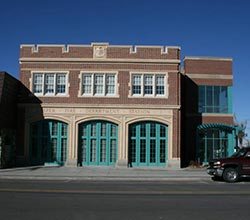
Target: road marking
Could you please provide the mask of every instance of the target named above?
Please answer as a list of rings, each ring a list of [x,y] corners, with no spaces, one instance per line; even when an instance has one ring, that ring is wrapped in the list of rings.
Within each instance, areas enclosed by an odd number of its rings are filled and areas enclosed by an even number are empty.
[[[75,194],[120,194],[125,195],[129,194],[146,195],[198,195],[245,195],[249,196],[250,194],[250,190],[232,191],[211,191],[207,190],[201,191],[181,190],[168,190],[158,191],[148,190],[134,191],[136,190],[130,191],[122,190],[124,191],[116,190],[118,191],[112,190],[75,190],[55,189],[20,189],[6,188],[2,188],[1,187],[0,192],[7,192],[28,193],[54,193],[58,194],[62,193]]]

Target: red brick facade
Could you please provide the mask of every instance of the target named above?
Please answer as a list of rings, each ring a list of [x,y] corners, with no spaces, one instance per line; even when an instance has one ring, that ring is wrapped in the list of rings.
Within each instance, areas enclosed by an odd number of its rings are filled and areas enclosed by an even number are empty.
[[[128,165],[130,125],[145,121],[161,123],[168,127],[168,151],[166,167],[170,167],[174,164],[180,165],[180,159],[183,167],[191,160],[195,160],[195,145],[196,129],[199,124],[216,122],[232,124],[232,115],[205,114],[201,115],[197,112],[198,106],[198,85],[231,86],[233,82],[232,73],[232,59],[213,58],[186,57],[184,61],[184,73],[180,72],[180,47],[142,46],[115,46],[104,43],[94,43],[90,45],[22,45],[20,49],[20,80],[30,91],[34,91],[34,74],[38,73],[61,72],[67,72],[67,94],[63,96],[50,96],[42,95],[38,96],[39,102],[31,103],[28,98],[19,105],[25,121],[23,128],[25,130],[26,136],[23,141],[24,148],[23,153],[24,160],[28,160],[29,154],[29,127],[31,123],[44,119],[56,120],[66,122],[69,128],[68,155],[67,163],[76,165],[78,156],[78,128],[80,124],[93,120],[105,120],[116,123],[119,128],[119,139],[117,164]],[[117,77],[116,86],[116,95],[112,97],[102,96],[87,96],[81,95],[82,73],[115,73]],[[138,74],[165,75],[165,96],[133,96],[132,91],[132,74]]]
[[[104,43],[94,43],[90,45],[70,45],[66,46],[62,45],[22,45],[20,50],[20,79],[25,86],[32,91],[33,89],[33,74],[37,72],[60,71],[64,71],[68,73],[68,94],[65,96],[55,96],[53,97],[39,96],[43,112],[41,116],[32,112],[40,112],[34,107],[22,105],[25,110],[26,120],[26,124],[44,118],[59,119],[66,122],[73,127],[77,127],[78,121],[85,121],[91,118],[98,120],[107,120],[114,121],[119,124],[121,132],[127,135],[126,137],[119,135],[120,143],[118,147],[118,160],[117,164],[127,163],[128,157],[128,126],[132,123],[143,121],[156,121],[166,124],[169,130],[168,159],[168,167],[171,161],[178,162],[180,158],[180,106],[181,102],[180,91],[180,47],[141,46],[114,46]],[[117,95],[113,97],[95,97],[97,96],[86,97],[82,96],[80,91],[81,87],[81,76],[82,72],[91,72],[95,73],[95,71],[104,73],[113,72],[117,73]],[[166,94],[162,97],[135,97],[131,95],[132,87],[131,74],[164,74],[166,81]],[[74,132],[70,138],[69,143],[69,163],[75,163],[77,156],[77,152],[75,144],[77,144],[77,131],[69,131]],[[24,140],[26,146],[25,157],[29,154],[28,146],[30,140]],[[85,108],[89,114],[81,114],[76,112],[84,111]]]
[[[37,52],[34,52],[33,46],[21,46],[20,62],[20,79],[28,89],[31,87],[31,71],[58,70],[62,70],[69,71],[69,80],[70,84],[69,89],[69,98],[61,97],[59,98],[55,97],[51,98],[41,97],[41,100],[46,103],[57,103],[64,102],[68,103],[119,104],[127,104],[131,105],[135,104],[166,105],[176,105],[180,104],[178,75],[180,62],[179,60],[180,52],[179,48],[168,49],[166,54],[162,53],[163,48],[136,47],[136,52],[131,53],[131,47],[125,47],[111,46],[107,48],[107,54],[105,59],[93,59],[93,47],[68,46],[69,52],[63,52],[64,47],[37,46]],[[169,95],[168,99],[152,99],[138,98],[134,99],[128,98],[130,89],[129,82],[129,71],[138,72],[149,71],[158,72],[164,72],[168,73],[169,89]],[[107,98],[103,97],[99,98],[93,97],[89,98],[79,97],[78,94],[80,82],[79,76],[81,71],[118,71],[119,99],[115,98]],[[43,60],[44,57],[46,61]],[[85,58],[89,60],[84,60]]]

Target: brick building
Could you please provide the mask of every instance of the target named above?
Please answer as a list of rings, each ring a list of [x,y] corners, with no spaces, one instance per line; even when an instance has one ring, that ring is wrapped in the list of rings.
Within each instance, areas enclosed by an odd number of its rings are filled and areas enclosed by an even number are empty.
[[[31,164],[53,164],[87,166],[91,165],[114,166],[147,166],[176,167],[184,166],[192,160],[200,160],[201,164],[209,160],[208,151],[216,151],[218,140],[227,145],[227,153],[231,153],[233,149],[234,128],[232,118],[231,88],[232,84],[232,60],[217,58],[212,59],[187,57],[184,61],[184,72],[180,72],[180,47],[144,46],[116,46],[105,43],[93,43],[89,45],[21,45],[20,52],[20,80],[34,95],[29,95],[20,102],[19,109],[24,140],[20,140],[18,158]],[[227,131],[226,136],[221,139],[214,136],[217,142],[209,148],[209,138],[205,136],[207,130]],[[210,105],[206,97],[211,93],[213,99],[220,99],[212,104],[213,112]],[[197,133],[207,142],[199,146]],[[200,148],[207,151],[203,156]]]
[[[186,57],[184,60],[184,68],[182,106],[182,131],[184,131],[182,135],[183,145],[182,160],[184,163],[188,162],[192,158],[200,163],[206,164],[210,160],[213,158],[218,158],[230,155],[234,152],[234,149],[237,145],[237,127],[233,125],[232,96],[233,75],[232,74],[232,59],[228,58],[200,57]]]

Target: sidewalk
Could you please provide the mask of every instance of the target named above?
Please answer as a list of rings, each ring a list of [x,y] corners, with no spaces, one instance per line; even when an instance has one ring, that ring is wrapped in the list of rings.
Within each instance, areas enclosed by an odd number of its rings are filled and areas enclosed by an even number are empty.
[[[140,181],[181,181],[190,181],[207,180],[211,178],[206,172],[206,169],[202,168],[188,168],[175,170],[159,168],[128,168],[106,167],[63,167],[51,166],[53,167],[45,166],[38,166],[34,167],[27,167],[7,169],[0,169],[0,179],[21,179],[25,180],[29,179],[44,180],[109,180]]]

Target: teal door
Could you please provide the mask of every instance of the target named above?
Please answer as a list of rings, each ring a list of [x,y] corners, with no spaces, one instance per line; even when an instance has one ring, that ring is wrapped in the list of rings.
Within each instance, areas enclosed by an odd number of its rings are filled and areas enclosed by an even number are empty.
[[[30,160],[33,165],[47,165],[54,164],[63,165],[67,158],[67,150],[68,128],[67,124],[59,121],[51,120],[42,120],[44,121],[39,121],[31,124],[30,131]]]
[[[118,127],[117,125],[106,121],[90,121],[92,122],[83,123],[79,125],[79,136],[78,159],[78,165],[96,165],[111,166],[115,165],[117,159]]]
[[[129,140],[129,166],[165,166],[167,161],[168,138],[168,127],[164,124],[153,122],[141,122],[143,123],[138,123],[130,125],[129,128],[130,133]]]

